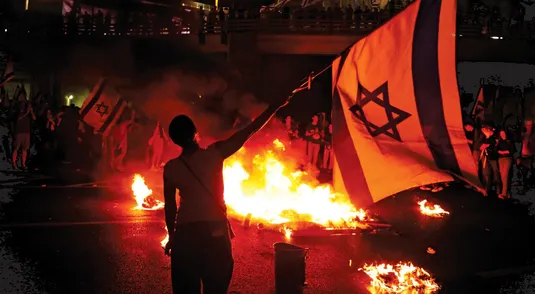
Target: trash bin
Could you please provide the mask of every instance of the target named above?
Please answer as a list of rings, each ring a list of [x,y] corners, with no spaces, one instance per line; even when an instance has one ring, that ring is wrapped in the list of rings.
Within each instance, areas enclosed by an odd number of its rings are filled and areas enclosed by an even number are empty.
[[[299,247],[288,243],[274,243],[275,263],[275,286],[277,294],[287,294],[302,293],[305,282],[305,266],[308,253],[308,249]]]

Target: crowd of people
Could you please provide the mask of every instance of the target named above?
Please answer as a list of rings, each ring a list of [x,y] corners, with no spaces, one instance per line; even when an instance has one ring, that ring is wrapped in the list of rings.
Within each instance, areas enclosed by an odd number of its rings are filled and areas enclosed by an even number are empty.
[[[510,191],[513,185],[518,187],[518,193],[522,194],[535,186],[535,170],[533,170],[533,158],[522,154],[522,146],[526,144],[525,137],[530,135],[524,124],[523,114],[519,111],[510,112],[502,120],[501,116],[507,111],[500,108],[519,109],[525,107],[523,100],[521,91],[517,89],[512,93],[513,97],[499,99],[509,101],[494,105],[494,115],[483,115],[483,110],[478,108],[478,113],[474,110],[470,113],[465,113],[464,127],[468,142],[473,154],[473,159],[478,166],[480,181],[488,195],[494,195],[502,199],[508,199],[511,195]],[[332,173],[334,161],[332,143],[332,125],[328,120],[324,112],[313,115],[308,124],[302,124],[288,115],[284,121],[289,138],[294,145],[303,150],[306,155],[307,161],[311,166],[318,168],[321,172]],[[438,183],[420,187],[420,189],[435,192],[443,190],[447,183]]]
[[[122,35],[128,34],[135,35],[173,35],[189,33],[223,33],[230,28],[226,21],[238,19],[283,19],[295,21],[306,21],[310,22],[331,21],[341,22],[348,28],[358,28],[369,22],[383,23],[413,1],[390,1],[388,5],[382,9],[378,7],[367,5],[348,6],[344,7],[334,6],[311,5],[306,7],[299,7],[287,5],[283,6],[274,5],[260,8],[248,9],[239,7],[223,8],[217,8],[213,7],[209,10],[182,7],[178,15],[161,15],[154,13],[147,13],[133,12],[129,13],[105,12],[98,8],[83,10],[79,7],[73,7],[71,11],[66,13],[64,17],[65,33],[71,34]],[[512,28],[525,29],[533,28],[533,19],[526,19],[526,8],[522,5],[512,7],[513,11],[512,16],[505,16],[500,12],[498,7],[486,7],[478,2],[465,11],[459,21],[465,24],[480,25],[484,34],[493,28],[502,27],[504,23],[508,23]]]
[[[96,171],[125,171],[125,158],[127,154],[129,135],[136,124],[141,126],[139,116],[133,111],[120,119],[118,123],[104,136],[85,123],[80,113],[80,108],[73,105],[56,107],[50,104],[47,95],[40,93],[28,97],[25,86],[20,84],[11,96],[4,88],[0,88],[0,126],[3,128],[1,150],[4,155],[4,161],[9,162],[14,170],[42,170],[58,168],[63,166],[90,174]],[[153,131],[151,125],[142,127],[148,139],[145,158],[147,166],[152,170],[159,170],[164,160],[165,146],[169,141],[167,134],[158,121]]]
[[[135,127],[139,129],[143,128],[143,132],[148,132],[144,158],[149,169],[153,171],[160,170],[166,158],[170,141],[164,126],[158,121],[155,127],[150,126],[136,127],[141,125],[135,112],[130,115],[123,116],[120,120],[105,137],[94,131],[92,127],[84,122],[80,114],[80,108],[73,105],[57,107],[49,104],[47,95],[38,93],[28,98],[24,85],[20,85],[11,96],[4,88],[0,88],[1,124],[5,131],[2,138],[2,151],[6,161],[12,164],[13,169],[24,170],[39,170],[66,165],[79,170],[90,171],[100,168],[99,164],[104,163],[106,169],[120,172],[125,170],[125,160],[128,149],[129,135]],[[290,116],[283,120],[293,143],[304,148],[308,163],[327,173],[332,172],[334,162],[331,144],[332,126],[327,120],[326,113],[318,113],[312,117],[308,125],[301,126]]]
[[[28,97],[26,89],[22,83],[11,96],[4,88],[0,88],[1,111],[2,115],[0,123],[4,130],[2,140],[2,150],[6,161],[10,162],[13,168],[25,170],[30,169],[50,168],[60,162],[69,163],[74,162],[87,164],[95,154],[87,151],[87,159],[79,156],[85,152],[75,152],[83,149],[90,151],[86,145],[87,137],[82,135],[84,130],[79,118],[79,108],[73,105],[69,106],[55,107],[49,104],[47,95],[39,92],[32,97]]]
[[[137,124],[139,116],[134,111],[122,117],[105,137],[97,132],[84,122],[80,114],[80,108],[73,105],[57,107],[49,105],[47,95],[38,92],[32,98],[27,97],[25,86],[21,84],[11,96],[4,88],[0,88],[0,122],[6,131],[2,136],[2,149],[6,161],[10,162],[14,169],[42,169],[55,166],[59,163],[70,165],[78,169],[95,170],[102,162],[110,171],[123,171],[128,147],[129,135]],[[481,115],[489,111],[480,110],[478,115],[475,111],[464,115],[466,136],[473,153],[473,159],[479,167],[480,179],[488,195],[494,194],[503,200],[509,198],[513,175],[513,170],[521,193],[535,186],[535,177],[533,170],[533,158],[522,154],[522,145],[527,132],[522,114],[514,111],[502,119],[492,119],[493,116]],[[327,174],[332,173],[334,162],[332,143],[332,126],[326,113],[319,113],[312,116],[308,123],[302,124],[289,116],[283,120],[292,145],[303,150],[309,164]],[[167,146],[172,145],[165,129],[160,122],[155,122],[155,127],[151,126],[144,129],[147,137],[145,158],[147,167],[154,171],[160,170],[166,159]],[[506,99],[509,109],[521,109],[524,105],[521,91],[517,90],[512,95],[516,97]],[[420,187],[424,190],[441,191],[443,184]],[[501,114],[495,117],[501,117],[504,111],[493,106],[495,111]]]
[[[285,125],[287,131],[292,145],[298,146],[298,148],[303,148],[306,155],[307,163],[323,172],[332,173],[334,162],[333,151],[331,142],[332,132],[332,124],[328,122],[327,117],[325,113],[319,113],[314,115],[313,115],[309,123],[302,125],[290,116],[287,116],[284,121]]]

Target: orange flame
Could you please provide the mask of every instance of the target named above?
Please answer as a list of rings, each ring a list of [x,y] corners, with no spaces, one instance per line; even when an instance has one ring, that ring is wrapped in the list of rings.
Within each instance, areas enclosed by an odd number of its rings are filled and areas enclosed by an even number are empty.
[[[440,288],[439,286],[427,271],[410,263],[401,263],[401,262],[395,265],[388,264],[370,265],[365,264],[360,270],[367,274],[371,280],[368,289],[371,293],[423,293],[427,294],[436,293]]]
[[[280,231],[289,239],[292,235],[292,230],[285,224],[298,223],[313,223],[329,229],[369,228],[365,221],[374,221],[361,209],[357,209],[352,205],[347,196],[334,193],[331,185],[319,183],[305,172],[291,168],[290,163],[285,163],[281,158],[287,147],[277,138],[272,143],[272,147],[256,153],[243,148],[225,161],[223,170],[225,193],[224,197],[231,217],[242,218],[249,217],[263,226],[264,223],[279,226]],[[162,208],[164,204],[152,197],[152,191],[145,184],[143,177],[136,173],[132,187],[137,203],[137,209],[153,210]],[[161,242],[163,247],[168,242],[168,236]]]
[[[229,208],[229,214],[242,217],[250,214],[254,220],[276,225],[297,222],[306,222],[318,224],[326,228],[361,228],[366,227],[361,221],[366,218],[366,213],[362,210],[358,210],[352,205],[347,196],[334,193],[332,187],[327,184],[320,184],[306,173],[293,168],[281,159],[286,148],[280,140],[276,139],[272,143],[272,147],[255,154],[244,148],[225,161],[223,171],[225,186],[225,200]],[[285,235],[289,234],[284,228]]]
[[[274,147],[280,150],[285,151],[286,149],[285,145],[278,139],[275,139],[273,142]]]
[[[425,215],[437,218],[440,218],[446,215],[449,215],[450,213],[439,206],[440,205],[428,203],[427,200],[423,200],[418,202],[420,208],[420,212]]]
[[[164,208],[164,203],[156,199],[152,196],[153,192],[145,183],[144,179],[140,174],[135,174],[133,180],[131,187],[134,197],[136,201],[137,205],[134,209],[139,210],[158,210]]]
[[[165,248],[165,247],[169,241],[169,235],[167,231],[167,227],[166,229],[166,237],[163,239],[162,240],[160,243],[163,248]]]

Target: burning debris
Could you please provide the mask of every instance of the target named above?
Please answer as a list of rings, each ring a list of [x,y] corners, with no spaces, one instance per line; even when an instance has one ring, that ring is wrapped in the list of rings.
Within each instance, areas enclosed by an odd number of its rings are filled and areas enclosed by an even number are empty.
[[[225,161],[223,174],[225,183],[225,199],[231,216],[240,219],[246,218],[270,226],[277,226],[288,238],[296,228],[291,224],[300,223],[307,223],[327,229],[348,229],[365,228],[366,213],[363,209],[358,210],[352,205],[347,196],[334,193],[331,185],[320,185],[313,177],[293,166],[293,162],[284,159],[284,153],[287,149],[281,140],[275,139],[268,148],[261,149],[258,153],[255,149],[243,148],[234,155]]]
[[[445,216],[451,214],[447,211],[445,211],[440,205],[430,203],[426,200],[423,200],[418,202],[419,207],[422,214],[436,218],[441,218]]]
[[[139,210],[158,210],[163,209],[164,203],[156,199],[152,196],[153,192],[146,184],[144,179],[140,174],[135,174],[133,180],[131,187],[134,197],[136,201],[137,205],[134,209]]]
[[[290,238],[296,230],[313,227],[316,231],[323,230],[331,231],[338,230],[365,229],[369,227],[368,222],[374,221],[364,210],[354,208],[347,196],[334,193],[330,185],[321,185],[314,178],[285,162],[282,158],[286,147],[281,140],[277,139],[271,142],[271,147],[258,152],[243,148],[234,155],[225,161],[223,171],[225,187],[225,200],[228,207],[230,217],[244,220],[244,225],[250,226],[253,220],[257,224],[257,229],[270,228],[282,232],[286,238]],[[147,210],[158,210],[164,208],[164,203],[154,198],[152,190],[146,185],[143,177],[135,173],[132,185],[132,190],[137,203],[136,209]],[[164,245],[168,242],[168,236],[160,242]]]
[[[401,263],[401,262],[395,265],[388,264],[370,265],[365,264],[360,270],[367,274],[371,280],[368,289],[372,293],[422,293],[429,294],[436,293],[440,288],[439,286],[427,271],[410,263]]]

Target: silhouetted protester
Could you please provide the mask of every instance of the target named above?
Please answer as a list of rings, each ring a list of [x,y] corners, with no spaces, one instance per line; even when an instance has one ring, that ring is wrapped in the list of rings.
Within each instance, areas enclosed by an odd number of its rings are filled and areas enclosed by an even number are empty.
[[[491,192],[492,186],[496,187],[495,191],[499,193],[498,187],[500,183],[500,178],[498,164],[498,155],[496,149],[497,139],[495,135],[495,129],[489,124],[482,126],[482,132],[484,136],[479,147],[482,152],[482,166],[483,180],[487,193]]]
[[[318,167],[317,166],[319,155],[320,147],[323,139],[323,135],[319,123],[319,115],[314,115],[311,122],[308,126],[305,133],[306,138],[307,142],[307,148],[306,153],[307,151],[308,160],[314,167]]]
[[[31,137],[31,122],[36,119],[30,104],[26,101],[20,101],[17,110],[13,128],[13,135],[12,164],[14,169],[18,169],[17,162],[19,150],[21,155],[20,157],[21,159],[20,168],[25,169],[27,168],[27,155],[31,145],[30,139]]]
[[[510,174],[513,160],[513,156],[515,147],[513,142],[509,139],[505,130],[500,130],[496,146],[496,150],[498,157],[498,161],[499,171],[501,179],[501,191],[497,191],[499,199],[506,199],[510,198],[509,191],[510,178],[511,176]]]
[[[323,169],[325,169],[331,172],[332,172],[334,165],[334,151],[332,147],[332,124],[328,124],[328,132],[324,138],[324,148],[322,164]]]
[[[98,10],[96,14],[95,16],[94,14],[94,25],[97,35],[101,35],[104,34],[104,15],[102,11],[100,10]]]
[[[148,154],[151,156],[148,158],[150,165],[150,170],[160,170],[162,165],[162,158],[164,147],[168,140],[167,136],[165,132],[161,126],[160,121],[158,121],[154,132],[148,143],[149,150]]]
[[[93,29],[93,22],[92,17],[86,10],[83,14],[82,19],[84,27],[84,33],[85,35],[89,35],[92,33]]]
[[[124,159],[128,150],[128,135],[132,129],[133,123],[132,121],[124,121],[115,127],[112,131],[110,138],[111,143],[110,144],[111,149],[110,152],[110,166],[112,170],[117,171],[124,171]]]
[[[201,282],[204,293],[219,294],[227,293],[231,279],[234,265],[232,253],[231,240],[234,236],[227,217],[227,211],[224,196],[223,161],[241,148],[254,133],[261,129],[288,100],[269,107],[249,125],[225,140],[216,142],[205,149],[199,146],[197,130],[192,120],[184,115],[179,115],[172,120],[169,127],[169,136],[174,143],[180,146],[183,150],[180,156],[171,160],[165,165],[163,174],[166,224],[170,237],[165,249],[165,254],[171,254],[171,269],[173,288],[173,293],[201,293]],[[178,210],[175,196],[177,188],[180,192],[180,204]]]
[[[109,145],[111,149],[109,150],[110,162],[110,166],[112,170],[121,172],[125,170],[124,162],[128,149],[128,136],[130,132],[131,132],[135,122],[135,111],[133,111],[131,118],[120,123],[113,128],[109,137],[110,141]]]
[[[58,143],[59,155],[63,163],[68,164],[73,162],[77,163],[79,152],[78,148],[80,144],[79,139],[78,133],[80,129],[81,117],[77,108],[73,103],[58,114],[58,122],[56,126],[57,137]]]

